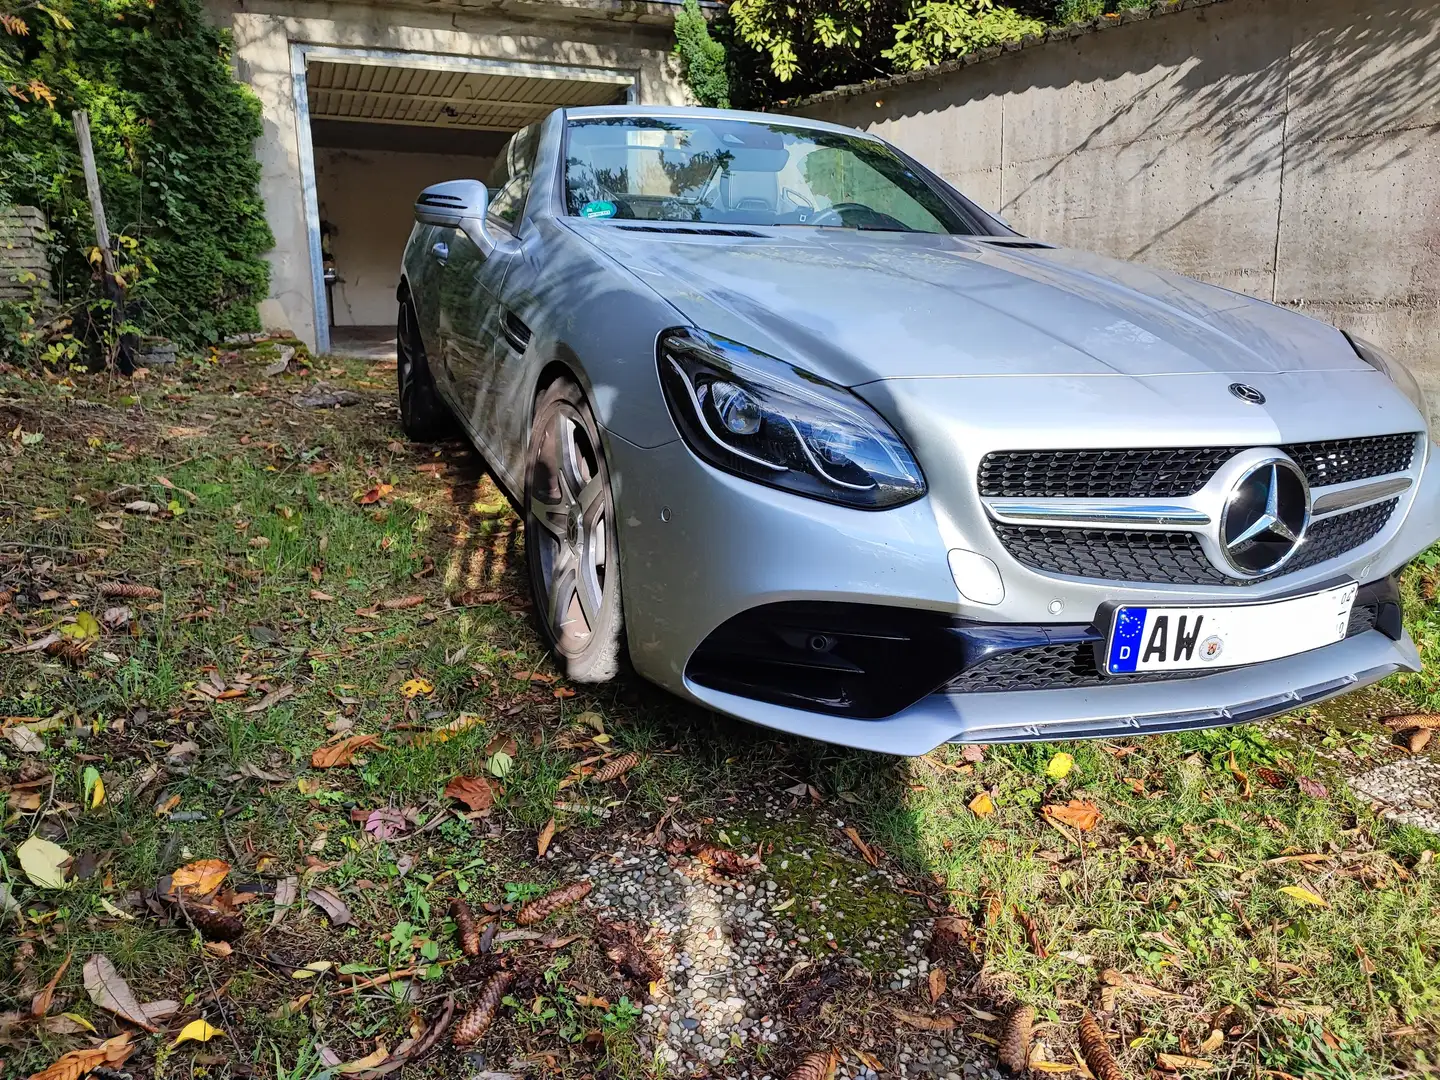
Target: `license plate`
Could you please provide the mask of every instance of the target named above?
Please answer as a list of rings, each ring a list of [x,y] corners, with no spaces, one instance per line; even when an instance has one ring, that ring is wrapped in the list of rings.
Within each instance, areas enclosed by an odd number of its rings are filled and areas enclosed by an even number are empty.
[[[1144,672],[1218,669],[1266,662],[1337,643],[1346,637],[1351,611],[1358,589],[1354,583],[1303,596],[1260,603],[1185,607],[1148,607],[1122,606],[1115,610],[1106,652],[1106,674],[1119,675]]]

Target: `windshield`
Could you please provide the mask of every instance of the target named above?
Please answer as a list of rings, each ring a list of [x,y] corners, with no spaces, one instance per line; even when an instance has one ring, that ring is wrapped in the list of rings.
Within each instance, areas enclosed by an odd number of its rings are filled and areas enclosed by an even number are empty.
[[[566,152],[566,196],[569,215],[588,217],[766,226],[796,225],[874,230],[974,235],[983,232],[955,200],[945,198],[927,177],[886,144],[859,136],[770,123],[697,117],[639,117],[574,118],[568,122]]]

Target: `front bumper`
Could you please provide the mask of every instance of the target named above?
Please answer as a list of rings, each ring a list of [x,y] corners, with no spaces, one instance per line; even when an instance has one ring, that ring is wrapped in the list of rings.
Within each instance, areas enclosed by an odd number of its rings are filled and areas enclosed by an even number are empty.
[[[996,607],[969,603],[957,591],[946,556],[951,548],[994,549],[988,522],[966,525],[939,513],[930,498],[884,512],[856,511],[794,496],[718,472],[698,461],[680,441],[645,450],[607,432],[607,448],[614,478],[626,623],[632,662],[639,673],[683,697],[763,726],[853,747],[900,754],[921,754],[946,741],[992,742],[1120,735],[1232,724],[1262,718],[1367,685],[1395,672],[1420,669],[1414,643],[1372,630],[1321,650],[1252,667],[1174,681],[996,693],[928,694],[883,719],[857,719],[772,703],[702,685],[686,672],[693,656],[711,634],[733,617],[764,605],[798,601],[882,605],[989,623],[1074,624],[1093,619],[1102,604],[1200,604],[1238,598],[1234,587],[1139,585],[1060,578],[1002,562],[1007,599]],[[1389,530],[1340,560],[1245,588],[1246,598],[1257,600],[1310,588],[1343,576],[1369,582],[1389,575],[1440,535],[1440,480],[1426,468]]]

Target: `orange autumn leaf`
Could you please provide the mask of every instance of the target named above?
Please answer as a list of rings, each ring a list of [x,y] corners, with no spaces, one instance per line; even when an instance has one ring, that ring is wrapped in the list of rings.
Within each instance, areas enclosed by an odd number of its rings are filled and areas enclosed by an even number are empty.
[[[360,496],[358,501],[363,505],[372,505],[393,492],[393,485],[386,483],[381,483],[367,490]]]
[[[495,800],[495,789],[487,778],[476,776],[456,776],[449,781],[444,790],[444,796],[456,799],[466,804],[471,811],[481,811],[490,809]]]
[[[205,859],[196,861],[181,867],[172,874],[172,891],[176,892],[187,891],[199,896],[206,895],[215,891],[227,875],[231,866],[223,860],[215,859]]]
[[[1043,809],[1045,816],[1052,820],[1083,831],[1091,831],[1102,818],[1099,809],[1094,803],[1081,800],[1072,800],[1063,805],[1046,805]]]
[[[371,734],[358,734],[348,736],[320,747],[313,752],[311,760],[312,768],[327,768],[351,764],[357,751],[370,747],[384,748],[380,746],[379,736]]]
[[[543,858],[554,836],[556,827],[555,818],[552,816],[537,837],[537,858]]]

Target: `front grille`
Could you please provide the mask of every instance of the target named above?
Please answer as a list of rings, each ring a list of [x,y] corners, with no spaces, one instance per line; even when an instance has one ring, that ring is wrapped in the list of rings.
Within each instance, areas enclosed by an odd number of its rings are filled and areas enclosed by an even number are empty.
[[[999,654],[959,674],[944,687],[942,692],[951,694],[1056,689],[1076,689],[1123,683],[1152,682],[1201,677],[1215,673],[1204,671],[1156,672],[1125,676],[1107,677],[1101,674],[1096,659],[1096,649],[1101,639],[1097,635],[1093,640],[1032,647]],[[1347,630],[1347,639],[1376,628],[1382,600],[1378,598],[1364,602],[1357,598]]]
[[[1291,445],[1282,448],[1304,471],[1308,483],[1312,488],[1350,482],[1407,471],[1411,468],[1416,447],[1416,438],[1414,433],[1370,438],[1331,440]]]
[[[980,495],[990,498],[1175,498],[1196,494],[1241,447],[1207,447],[1115,450],[1060,450],[996,452],[983,457],[979,471]],[[1417,442],[1414,434],[1394,435],[1303,443],[1281,447],[1301,468],[1312,488],[1409,471]]]
[[[1046,572],[1084,578],[1166,584],[1201,585],[1242,585],[1269,578],[1240,580],[1227,576],[1207,559],[1195,534],[1184,532],[1127,530],[1069,529],[995,523],[995,531],[1008,552],[1023,565]],[[1301,550],[1273,577],[1312,567],[1342,555],[1371,540],[1385,528],[1400,500],[1393,500],[1327,518],[1312,525]]]

